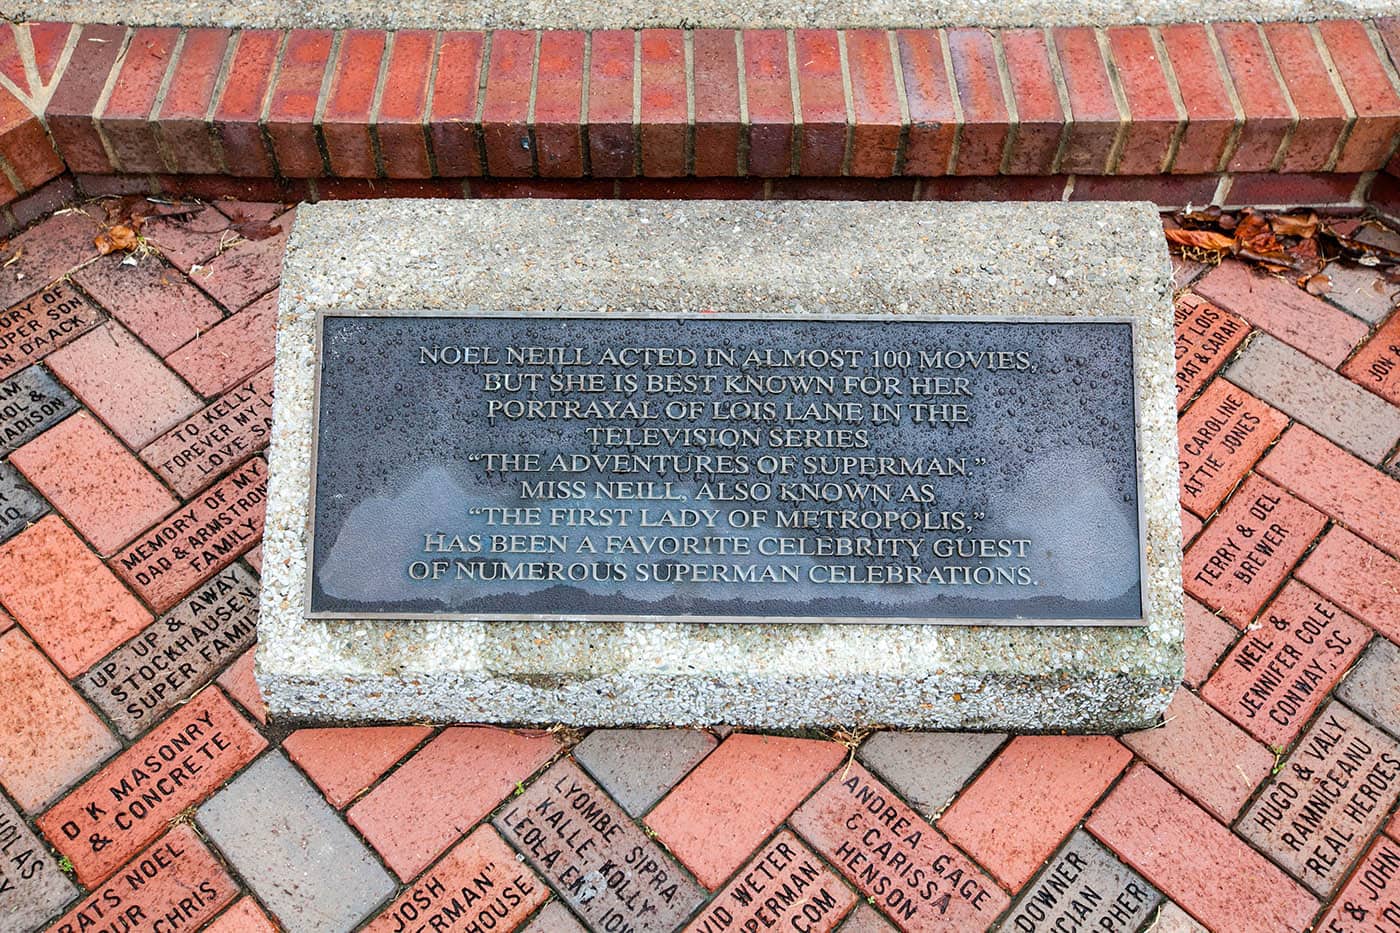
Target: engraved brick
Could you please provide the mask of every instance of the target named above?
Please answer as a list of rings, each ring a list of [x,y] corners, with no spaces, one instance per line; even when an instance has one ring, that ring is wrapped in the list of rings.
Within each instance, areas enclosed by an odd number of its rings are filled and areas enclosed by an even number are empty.
[[[56,282],[40,292],[19,302],[0,315],[0,379],[10,376],[74,340],[100,323],[104,318],[102,311],[65,282]]]
[[[1381,834],[1376,839],[1350,879],[1334,899],[1332,908],[1313,928],[1321,933],[1376,933],[1400,926],[1400,844]]]
[[[142,463],[86,412],[78,412],[11,454],[11,462],[102,555],[108,556],[180,504]]]
[[[283,748],[338,809],[345,806],[433,732],[428,726],[398,726],[300,729],[283,740]]]
[[[1369,545],[1363,540],[1340,526],[1333,526],[1297,570],[1297,577],[1325,597],[1336,603],[1392,640],[1400,641],[1400,601],[1394,597],[1400,590],[1400,561]]]
[[[1130,752],[1108,736],[1020,736],[1010,742],[940,818],[937,827],[1009,888],[1021,887],[1130,761]]]
[[[1168,896],[1215,929],[1241,933],[1277,933],[1281,930],[1304,930],[1317,910],[1319,903],[1285,874],[1143,764],[1137,764],[1117,784],[1086,822],[1086,829]]]
[[[272,361],[277,307],[277,292],[272,292],[217,325],[167,358],[167,363],[201,394],[208,398],[226,391],[243,379]]]
[[[1400,515],[1396,512],[1395,503],[1400,503],[1400,482],[1349,454],[1301,424],[1289,429],[1258,466],[1258,472],[1290,490],[1295,495],[1332,517],[1373,544],[1394,555],[1400,556]]]
[[[536,780],[522,794],[508,801],[493,820],[493,825],[594,929],[619,929],[625,927],[645,933],[669,933],[681,923],[704,898],[704,891],[679,869],[658,843],[648,838],[606,794],[569,759],[560,760]]]
[[[118,253],[103,257],[75,272],[73,279],[158,355],[167,355],[210,328],[223,317],[221,310],[184,276],[154,256],[144,256],[132,265],[126,255]],[[210,255],[217,249],[217,236],[209,247]],[[228,227],[225,220],[220,229]]]
[[[29,484],[21,473],[8,463],[0,462],[0,542],[4,542],[24,530],[48,512],[50,506]]]
[[[66,675],[76,676],[123,641],[152,622],[151,616],[65,523],[51,514],[0,546],[0,601]]]
[[[686,929],[686,933],[705,933],[720,929],[756,930],[780,924],[813,933],[829,933],[858,900],[854,892],[804,844],[788,830],[782,830],[760,849],[749,862],[738,871],[732,881],[717,893]]]
[[[1323,712],[1235,826],[1240,835],[1259,846],[1311,890],[1325,898],[1339,887],[1372,833],[1381,825],[1400,792],[1400,744],[1336,701],[1323,708]]]
[[[1257,785],[1269,775],[1274,759],[1269,751],[1188,690],[1178,689],[1166,712],[1161,726],[1124,736],[1124,743],[1157,770],[1221,820],[1228,821],[1236,816]]]
[[[1249,334],[1249,324],[1240,317],[1189,292],[1184,292],[1177,296],[1174,307],[1175,318],[1176,406],[1178,411],[1185,407],[1195,393],[1208,382]]]
[[[133,858],[105,884],[93,892],[48,928],[56,933],[75,933],[103,928],[139,930],[153,923],[173,929],[194,929],[208,921],[238,895],[237,885],[190,825],[178,825]]]
[[[1002,929],[1010,931],[1050,931],[1061,925],[1067,929],[1100,930],[1131,930],[1151,915],[1163,896],[1140,875],[1123,864],[1089,834],[1081,829],[1075,831],[1046,865],[1037,879],[1022,891],[1008,913]]]
[[[1293,282],[1256,272],[1244,263],[1227,260],[1196,283],[1194,290],[1209,300],[1243,317],[1254,325],[1302,351],[1330,368],[1337,368],[1369,331],[1364,323],[1300,289]]]
[[[76,685],[130,740],[210,681],[213,675],[255,642],[260,586],[251,573],[236,562],[210,579],[137,636],[128,641],[77,680]]]
[[[1366,391],[1351,381],[1268,335],[1260,334],[1255,337],[1230,367],[1226,375],[1231,381],[1292,416],[1315,431],[1372,464],[1378,464],[1400,439],[1400,410]]]
[[[1388,639],[1376,637],[1335,693],[1350,707],[1395,736],[1400,737],[1400,647]]]
[[[0,638],[0,660],[7,674],[0,684],[0,714],[8,725],[0,735],[0,782],[22,809],[31,813],[41,809],[120,747],[118,741],[35,645],[18,629],[12,628]],[[0,889],[0,903],[6,903],[5,891]],[[0,872],[4,872],[5,862],[0,858]]]
[[[0,871],[0,915],[15,930],[37,930],[77,895],[78,890],[60,869],[56,859],[6,798],[0,796]]]
[[[108,565],[158,611],[166,610],[208,578],[230,564],[258,541],[262,534],[268,470],[263,458],[255,458],[157,525],[138,536],[127,549],[112,557]]]
[[[872,903],[910,933],[927,930],[985,929],[1010,901],[994,882],[858,763],[834,775],[793,814],[789,824],[821,854],[835,865]],[[920,870],[917,876],[900,868],[909,864]]]
[[[647,810],[713,750],[717,741],[711,733],[697,729],[598,729],[590,733],[574,750],[574,756],[629,814],[638,816]]]
[[[267,743],[216,688],[207,689],[183,706],[41,817],[38,825],[51,842],[72,861],[78,879],[87,886],[99,881],[155,838],[185,808],[196,805],[257,755]]]
[[[489,727],[454,727],[442,732],[348,810],[348,819],[384,857],[386,863],[404,881],[416,875],[456,839],[461,829],[478,821],[497,806],[517,786],[552,757],[559,747],[553,735],[502,730]],[[474,778],[469,782],[458,781],[455,776],[469,769]]]
[[[305,778],[280,753],[265,754],[199,809],[198,823],[286,930],[314,930],[318,933],[348,933],[396,890],[393,880],[365,846]]]
[[[272,427],[272,371],[270,367],[236,385],[202,410],[153,441],[139,452],[141,459],[182,496],[191,496],[267,446]]]
[[[863,764],[913,804],[921,815],[931,819],[944,808],[955,795],[1007,739],[1005,734],[880,731],[871,736],[859,747],[858,758]]]
[[[48,366],[65,385],[127,445],[139,448],[199,408],[200,400],[175,373],[119,323],[109,321],[49,356]]]
[[[1327,523],[1325,516],[1262,477],[1251,474],[1186,553],[1182,564],[1185,591],[1243,629]]]
[[[527,867],[521,864],[512,850],[490,826],[482,825],[455,846],[382,911],[364,929],[365,933],[400,933],[407,930],[452,929],[459,921],[465,931],[475,925],[482,929],[509,933],[549,897],[549,888]]]
[[[846,750],[836,743],[771,736],[736,734],[729,737],[652,810],[646,820],[672,852],[709,889],[717,888],[752,852],[813,788],[838,766]]]
[[[1183,506],[1204,519],[1211,514],[1290,421],[1287,416],[1223,379],[1212,382],[1178,422],[1178,457],[1180,477],[1180,498]]]
[[[1260,627],[1245,634],[1201,691],[1201,696],[1265,744],[1281,748],[1290,744],[1334,685],[1364,648],[1369,634],[1366,627],[1338,607],[1295,581],[1289,581],[1261,615]]]
[[[0,381],[0,456],[7,455],[71,413],[78,408],[78,403],[69,392],[60,385],[47,370],[39,366],[31,366],[11,377]]]

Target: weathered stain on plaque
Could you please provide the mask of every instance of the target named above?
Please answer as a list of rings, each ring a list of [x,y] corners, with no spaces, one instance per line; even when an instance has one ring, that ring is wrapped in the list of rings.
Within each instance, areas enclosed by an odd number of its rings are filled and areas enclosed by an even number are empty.
[[[777,317],[435,316],[402,314],[328,315],[322,318],[310,614],[326,616],[661,619],[1139,624],[1143,614],[1131,324],[1117,321],[866,319]]]

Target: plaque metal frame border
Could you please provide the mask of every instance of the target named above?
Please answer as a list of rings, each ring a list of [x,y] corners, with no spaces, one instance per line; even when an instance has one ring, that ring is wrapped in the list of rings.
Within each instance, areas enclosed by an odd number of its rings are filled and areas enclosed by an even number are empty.
[[[310,469],[307,504],[305,557],[306,567],[302,618],[319,621],[487,622],[729,624],[818,625],[925,625],[967,627],[1100,628],[1139,628],[1148,625],[1147,533],[1143,484],[1138,390],[1141,364],[1137,351],[1138,321],[1131,315],[1074,316],[968,315],[905,313],[833,314],[820,313],[657,311],[547,311],[489,310],[469,307],[454,309],[322,309],[315,311],[313,358],[314,365]],[[1128,324],[1130,331],[1132,382],[1133,451],[1136,491],[1139,577],[1139,602],[1144,614],[1138,619],[1078,619],[903,617],[888,616],[872,617],[693,615],[658,613],[479,613],[428,611],[379,612],[311,611],[315,545],[316,487],[318,474],[323,334],[324,322],[327,317],[610,319],[774,320],[815,322],[1075,324]]]

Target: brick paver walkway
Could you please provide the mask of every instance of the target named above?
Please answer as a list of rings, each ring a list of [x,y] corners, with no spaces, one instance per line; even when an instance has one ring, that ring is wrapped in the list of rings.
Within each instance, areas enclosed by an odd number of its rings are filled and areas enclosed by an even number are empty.
[[[1400,931],[1400,467],[1400,314],[1390,313],[1394,286],[1367,269],[1337,269],[1326,300],[1238,265],[1178,265],[1177,351],[1188,652],[1186,677],[1162,728],[1119,738],[888,733],[797,738],[696,730],[521,731],[478,726],[287,730],[267,722],[252,677],[278,259],[292,215],[276,205],[221,203],[145,226],[152,252],[96,256],[99,205],[58,211],[0,249],[0,468],[0,930],[122,931],[263,930],[658,931],[873,930],[1154,931]]]

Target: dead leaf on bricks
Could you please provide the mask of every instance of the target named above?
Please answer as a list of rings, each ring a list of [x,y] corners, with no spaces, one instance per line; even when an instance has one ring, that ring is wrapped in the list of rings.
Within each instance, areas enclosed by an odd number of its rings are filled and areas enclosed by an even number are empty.
[[[152,217],[181,217],[188,216],[203,208],[198,202],[177,201],[147,198],[138,195],[104,200],[102,206],[105,216],[104,230],[93,240],[99,252],[103,255],[118,251],[133,252],[141,246],[141,230],[146,220]]]
[[[1214,231],[1174,228],[1165,231],[1168,241],[1178,245],[1220,252],[1229,252],[1233,250],[1234,244],[1233,238]]]
[[[283,231],[280,225],[261,222],[249,217],[237,208],[226,211],[231,221],[231,229],[240,236],[248,240],[261,240],[273,237]]]
[[[105,255],[117,251],[133,251],[140,241],[137,232],[127,225],[119,224],[109,228],[98,235],[94,241],[99,253]]]

